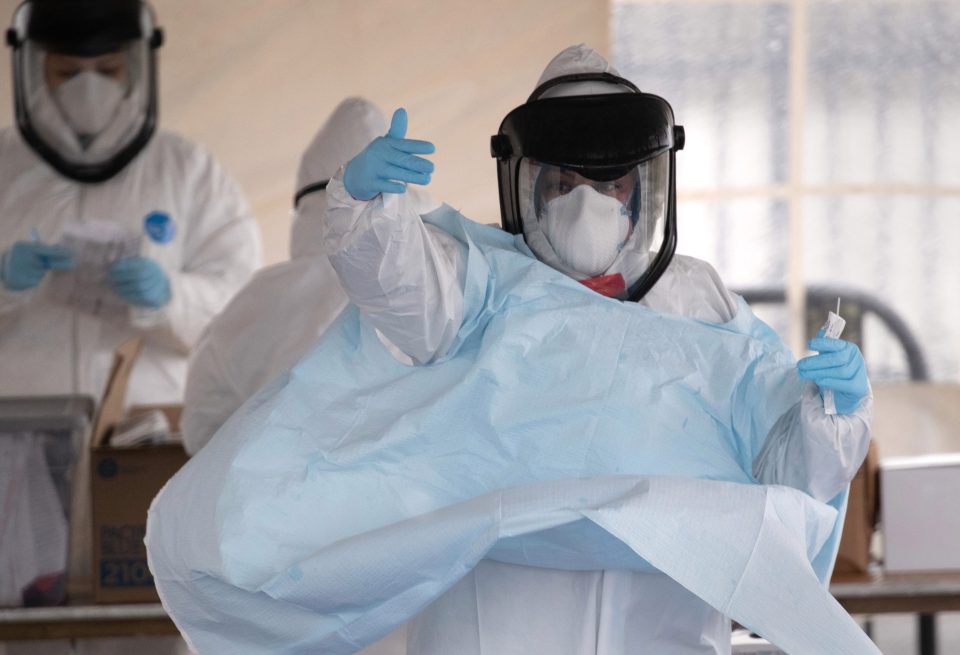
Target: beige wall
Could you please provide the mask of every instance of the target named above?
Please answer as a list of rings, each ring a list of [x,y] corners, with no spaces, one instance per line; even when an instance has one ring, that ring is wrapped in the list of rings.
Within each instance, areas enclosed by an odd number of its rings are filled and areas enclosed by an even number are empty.
[[[435,141],[437,171],[429,191],[480,222],[499,220],[495,167],[487,145],[505,113],[527,98],[546,62],[564,46],[583,41],[607,53],[608,0],[342,0],[155,0],[154,5],[168,38],[161,52],[161,125],[204,143],[243,184],[262,227],[267,264],[286,259],[290,201],[301,150],[338,101],[347,95],[364,95],[380,105],[388,116],[397,105],[408,108],[411,136]],[[0,65],[0,125],[12,123],[9,58]],[[0,0],[1,19],[6,27],[17,0]]]

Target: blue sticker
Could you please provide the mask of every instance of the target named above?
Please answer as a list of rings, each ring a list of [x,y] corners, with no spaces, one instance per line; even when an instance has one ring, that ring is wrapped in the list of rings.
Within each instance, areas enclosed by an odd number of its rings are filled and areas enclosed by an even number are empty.
[[[169,214],[161,211],[155,211],[148,214],[144,219],[144,229],[149,238],[156,243],[161,244],[165,244],[171,242],[174,238],[176,234],[176,224]]]
[[[115,477],[118,472],[118,466],[116,461],[112,458],[107,457],[101,460],[98,466],[98,473],[101,478],[108,479]]]

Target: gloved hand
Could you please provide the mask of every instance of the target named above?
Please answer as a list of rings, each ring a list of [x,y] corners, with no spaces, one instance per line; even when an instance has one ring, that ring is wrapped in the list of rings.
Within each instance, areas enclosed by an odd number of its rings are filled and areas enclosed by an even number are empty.
[[[154,260],[142,257],[130,257],[117,260],[108,271],[108,275],[113,291],[133,305],[143,307],[156,309],[164,306],[170,301],[171,295],[169,280],[162,267]]]
[[[854,412],[869,391],[867,373],[863,356],[855,344],[842,340],[822,337],[822,332],[808,343],[808,347],[820,354],[801,359],[797,366],[800,377],[815,382],[821,390],[832,389],[838,414],[849,414]]]
[[[347,163],[344,171],[343,184],[348,193],[357,200],[369,200],[382,192],[402,194],[406,191],[405,183],[428,184],[435,165],[417,154],[432,154],[436,148],[430,142],[405,138],[408,123],[406,110],[400,108],[394,112],[387,135],[375,139],[362,151]]]
[[[0,271],[0,279],[8,290],[20,291],[32,288],[38,285],[48,270],[71,270],[73,266],[73,259],[69,251],[62,247],[39,242],[17,241],[3,256]]]

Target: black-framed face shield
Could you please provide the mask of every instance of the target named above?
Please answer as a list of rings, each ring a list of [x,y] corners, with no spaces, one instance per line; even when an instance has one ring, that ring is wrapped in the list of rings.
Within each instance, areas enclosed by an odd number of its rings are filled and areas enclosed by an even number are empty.
[[[637,301],[652,287],[668,265],[676,246],[675,189],[675,152],[683,147],[683,129],[674,125],[672,109],[663,98],[641,92],[628,81],[606,73],[570,75],[552,80],[535,91],[530,101],[508,113],[490,144],[493,156],[497,158],[502,220],[506,231],[522,235],[538,259],[608,296]],[[627,87],[631,92],[538,99],[545,88],[561,83],[588,80],[611,82]]]
[[[15,112],[18,128],[28,145],[59,173],[79,182],[99,183],[116,175],[146,146],[156,129],[157,117],[156,51],[162,44],[162,34],[148,5],[137,0],[27,0],[17,8],[6,39],[12,50]]]

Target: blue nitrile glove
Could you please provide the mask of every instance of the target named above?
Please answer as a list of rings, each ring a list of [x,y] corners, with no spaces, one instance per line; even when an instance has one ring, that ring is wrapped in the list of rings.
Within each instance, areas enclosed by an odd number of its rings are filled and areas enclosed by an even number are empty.
[[[73,259],[69,251],[62,247],[38,242],[19,241],[14,243],[8,251],[3,254],[0,270],[0,279],[8,290],[20,291],[32,288],[38,285],[48,270],[71,270],[73,266]]]
[[[130,257],[117,260],[110,268],[108,274],[112,289],[131,304],[136,306],[156,309],[164,306],[170,301],[171,295],[169,280],[162,267],[154,260],[142,257]]]
[[[436,150],[431,142],[405,139],[408,123],[406,110],[400,108],[394,112],[387,135],[374,139],[357,155],[346,164],[343,179],[344,187],[354,199],[366,201],[383,192],[401,194],[406,190],[405,183],[428,184],[435,165],[431,161],[415,155],[432,153]]]
[[[869,391],[866,367],[862,354],[856,345],[847,341],[822,337],[822,332],[808,343],[808,348],[820,354],[801,359],[797,366],[800,377],[815,382],[821,390],[832,389],[838,414],[849,414],[855,411]]]

